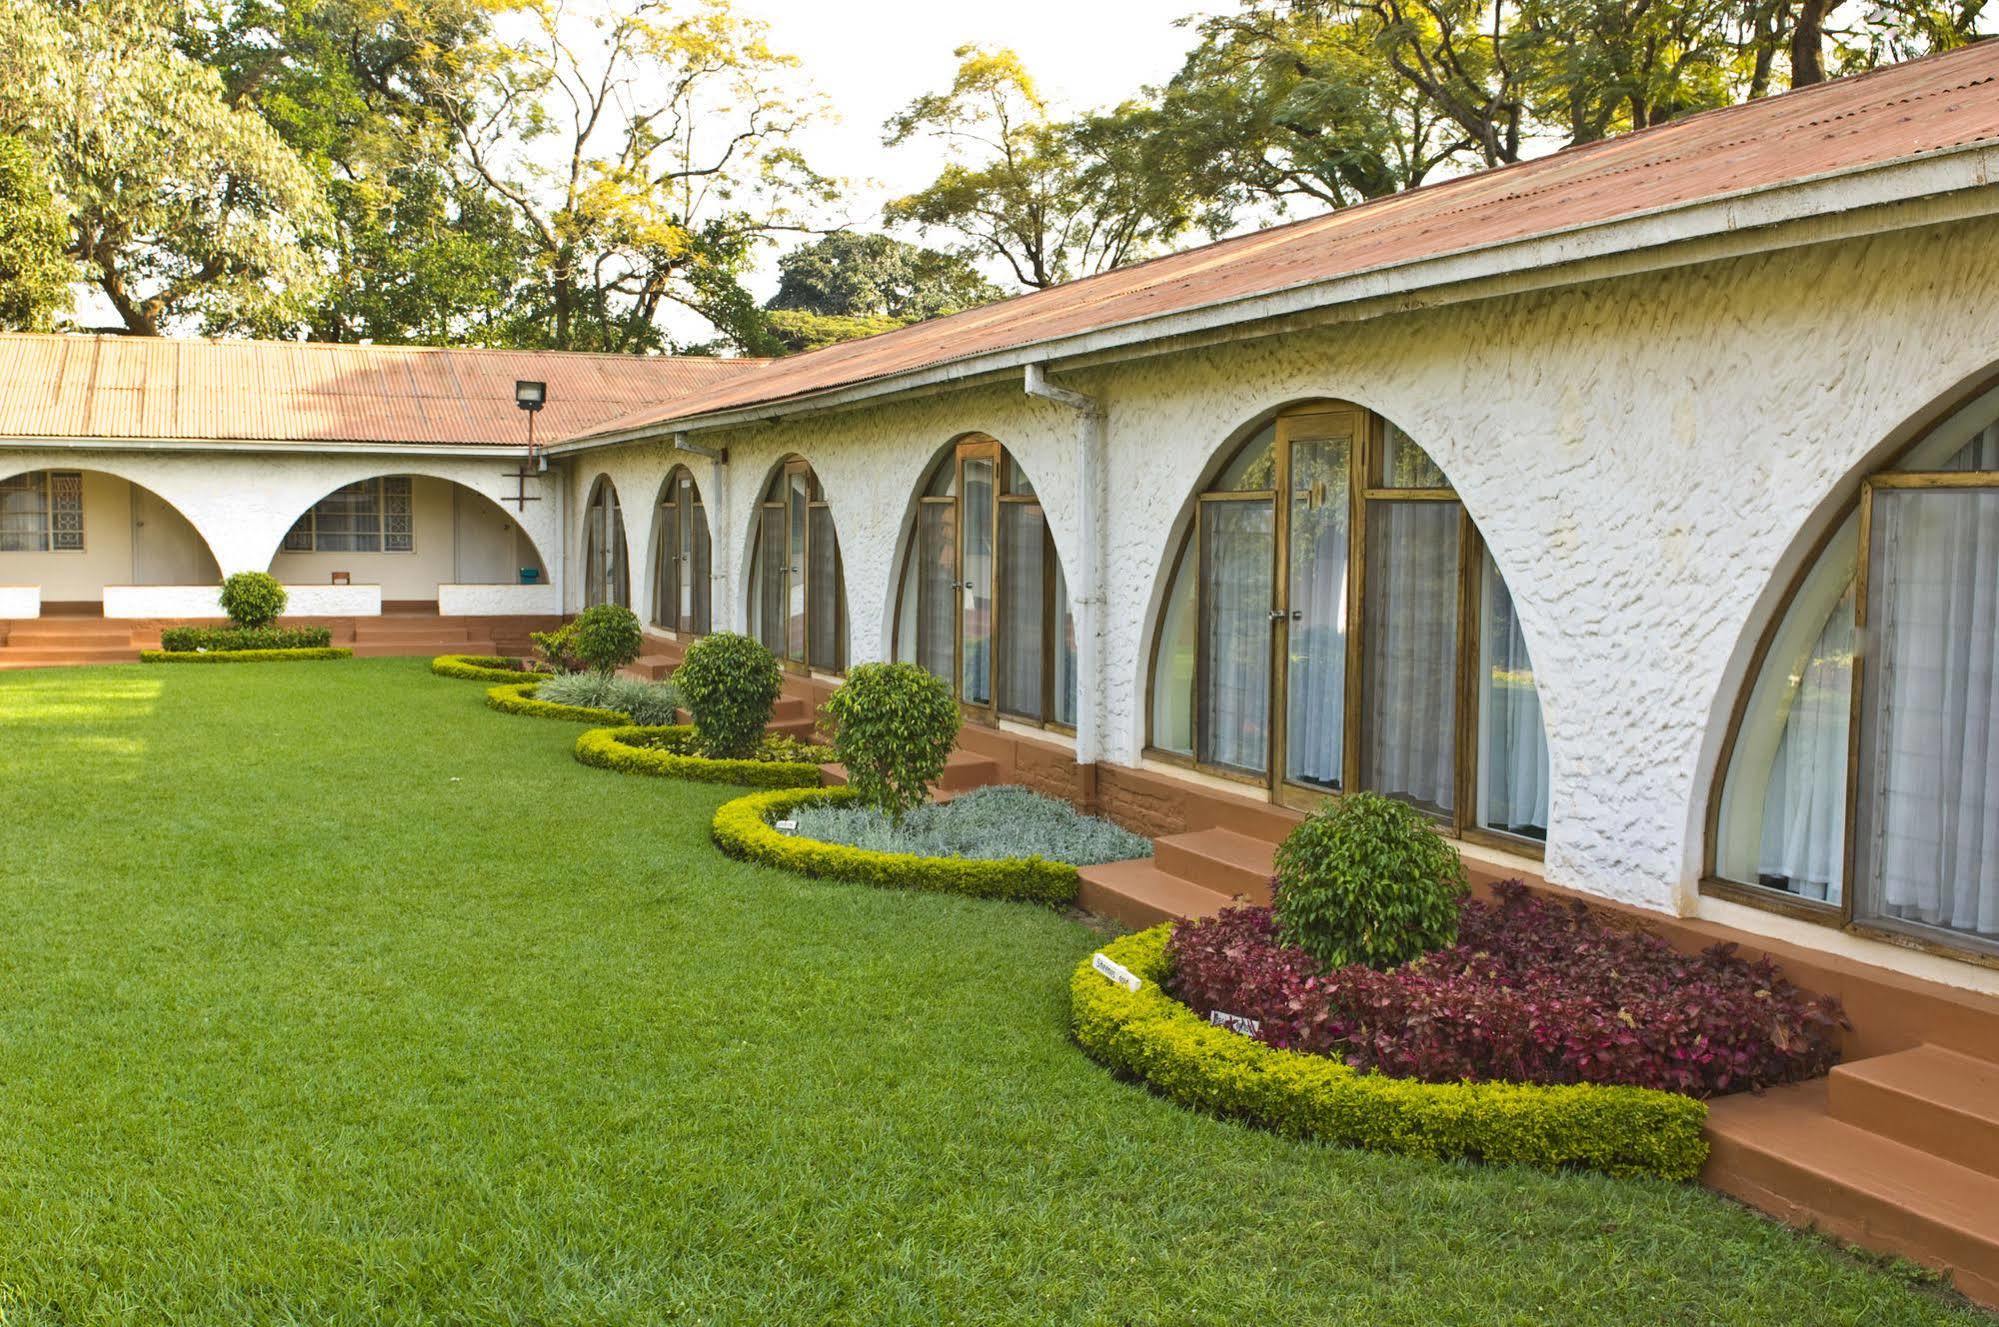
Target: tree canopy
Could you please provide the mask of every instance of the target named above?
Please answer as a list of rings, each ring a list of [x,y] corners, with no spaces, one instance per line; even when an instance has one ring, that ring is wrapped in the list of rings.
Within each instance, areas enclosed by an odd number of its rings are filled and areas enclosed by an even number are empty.
[[[18,331],[51,331],[56,314],[68,312],[71,302],[70,283],[80,275],[68,252],[68,211],[51,191],[29,148],[15,137],[0,135],[0,329]]]

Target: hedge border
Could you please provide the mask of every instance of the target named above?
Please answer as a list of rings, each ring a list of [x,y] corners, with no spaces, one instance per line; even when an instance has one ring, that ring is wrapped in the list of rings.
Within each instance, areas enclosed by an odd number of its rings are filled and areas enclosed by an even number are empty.
[[[353,649],[341,647],[298,647],[281,649],[225,651],[184,651],[142,650],[139,661],[150,664],[169,663],[195,663],[199,664],[318,661],[353,658]]]
[[[503,656],[463,655],[442,655],[431,659],[430,672],[443,677],[486,682],[519,684],[547,680],[555,674],[542,670],[522,670],[499,666],[510,661]]]
[[[1065,905],[1075,899],[1080,879],[1075,866],[1038,857],[1002,859],[943,858],[873,851],[783,834],[769,822],[809,802],[850,800],[858,795],[852,788],[842,786],[755,793],[726,803],[716,811],[710,830],[714,842],[726,854],[816,878],[982,898]]]
[[[770,789],[817,788],[821,778],[820,764],[815,762],[720,759],[684,755],[654,747],[631,745],[630,737],[666,733],[692,736],[696,730],[690,725],[626,726],[592,729],[579,737],[574,750],[575,759],[585,765],[619,772]],[[827,749],[825,756],[830,762],[833,753]]]
[[[1697,1099],[1647,1088],[1594,1085],[1539,1085],[1490,1082],[1435,1084],[1359,1071],[1330,1057],[1278,1049],[1206,1022],[1163,990],[1171,923],[1111,941],[1101,951],[1144,982],[1136,993],[1112,982],[1083,960],[1071,978],[1072,1033],[1086,1054],[1183,1106],[1244,1121],[1284,1135],[1416,1156],[1523,1164],[1545,1169],[1584,1168],[1617,1177],[1695,1178],[1709,1150],[1702,1134],[1707,1106]]]
[[[485,705],[499,712],[521,716],[600,724],[628,724],[630,715],[601,708],[569,705],[535,699],[533,694],[545,678],[525,682],[490,687],[485,694]]]

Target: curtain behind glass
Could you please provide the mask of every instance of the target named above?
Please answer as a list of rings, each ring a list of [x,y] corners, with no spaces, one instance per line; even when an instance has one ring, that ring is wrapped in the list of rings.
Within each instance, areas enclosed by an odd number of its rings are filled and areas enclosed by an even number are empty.
[[[1978,489],[1880,490],[1875,493],[1868,587],[1870,635],[1865,681],[1861,809],[1861,908],[1870,915],[1999,940],[1999,707],[1999,493]]]
[[[761,518],[758,598],[760,638],[765,646],[780,658],[788,657],[786,595],[788,577],[786,573],[786,508],[780,505],[765,507]]]
[[[1053,718],[1057,722],[1072,726],[1076,724],[1078,671],[1076,630],[1067,592],[1066,579],[1058,555],[1054,564],[1055,595],[1054,618],[1058,635],[1059,647],[1055,662],[1055,702]]]
[[[827,671],[837,671],[840,665],[840,590],[837,545],[830,508],[819,506],[810,508],[810,564],[809,579],[811,600],[810,625],[811,634],[809,662],[812,667]]]
[[[803,662],[807,655],[806,629],[808,570],[806,563],[806,540],[808,492],[808,479],[803,473],[786,476],[786,514],[788,535],[785,553],[787,576],[785,656]]]
[[[707,634],[712,628],[712,544],[703,506],[694,502],[691,509],[694,538],[691,604],[692,619],[691,630],[698,634]]]
[[[1044,611],[1046,598],[1045,521],[1039,504],[1003,501],[999,507],[1000,600],[997,645],[999,650],[998,705],[1004,711],[1037,720],[1044,718],[1042,684],[1045,649]]]
[[[1454,806],[1454,754],[1458,551],[1460,508],[1455,502],[1376,502],[1369,509],[1367,581],[1367,740],[1364,749],[1363,787],[1410,801],[1427,810],[1447,814]]]
[[[916,661],[956,690],[955,641],[957,560],[956,537],[956,503],[923,502],[918,512]]]
[[[1346,611],[1350,533],[1349,442],[1345,439],[1295,441],[1290,448],[1291,476],[1288,649],[1286,703],[1286,777],[1294,781],[1337,789],[1341,782],[1347,661]]]
[[[961,668],[960,697],[969,704],[984,705],[992,700],[992,652],[994,543],[993,502],[994,466],[990,459],[965,459],[962,471],[963,494],[960,509],[963,526],[960,567],[962,578]]]
[[[671,496],[660,506],[658,515],[659,525],[655,551],[653,620],[657,625],[676,630],[680,627],[680,575],[682,563],[680,557],[680,514],[676,496]]]
[[[1274,506],[1269,500],[1210,501],[1201,504],[1201,547],[1200,640],[1204,673],[1199,723],[1202,760],[1260,774],[1268,771],[1268,739]]]
[[[1508,589],[1489,551],[1483,557],[1480,626],[1480,718],[1478,823],[1488,828],[1544,840],[1547,832],[1550,772],[1543,718],[1531,662]]]
[[[1193,722],[1198,625],[1195,607],[1196,573],[1193,543],[1191,539],[1176,568],[1163,606],[1153,667],[1150,743],[1160,749],[1188,756],[1194,755]]]

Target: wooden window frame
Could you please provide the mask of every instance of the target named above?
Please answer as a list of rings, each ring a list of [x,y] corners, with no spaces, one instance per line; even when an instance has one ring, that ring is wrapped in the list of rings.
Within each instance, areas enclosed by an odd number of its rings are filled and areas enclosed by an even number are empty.
[[[1191,756],[1154,745],[1156,686],[1166,616],[1164,599],[1150,640],[1145,688],[1145,758],[1261,790],[1273,804],[1308,811],[1364,787],[1362,762],[1367,740],[1367,604],[1369,511],[1378,504],[1451,502],[1458,506],[1452,796],[1454,804],[1448,816],[1430,815],[1439,828],[1461,840],[1536,860],[1545,857],[1545,840],[1477,825],[1477,726],[1481,717],[1479,600],[1485,543],[1454,488],[1395,488],[1384,483],[1386,420],[1363,407],[1338,400],[1317,400],[1286,408],[1248,428],[1212,471],[1218,476],[1273,423],[1273,490],[1202,490],[1195,495],[1192,517],[1169,566],[1168,596],[1182,575],[1194,575],[1196,638],[1190,716]],[[1340,789],[1326,790],[1287,780],[1288,676],[1291,463],[1293,444],[1333,437],[1334,419],[1342,419],[1349,442],[1346,662]],[[1269,738],[1265,772],[1258,774],[1200,759],[1207,660],[1200,645],[1201,579],[1205,504],[1232,501],[1268,502],[1272,511],[1273,575]]]
[[[756,594],[762,595],[774,570],[765,555],[765,527],[775,514],[783,519],[785,562],[789,563],[792,480],[804,477],[803,535],[797,568],[784,568],[782,599],[785,606],[784,649],[772,649],[782,669],[799,676],[819,675],[844,676],[847,665],[847,616],[843,561],[835,522],[821,484],[810,462],[794,455],[779,463],[763,488],[757,504],[758,521],[750,543],[757,575]],[[836,667],[830,671],[811,664],[817,622],[811,573],[813,553],[812,513],[823,510],[833,533],[833,644]],[[791,657],[789,641],[789,607],[794,580],[803,591],[804,619],[800,657]],[[769,624],[763,621],[762,608],[752,600],[758,612],[758,639],[768,645]]]
[[[37,492],[40,500],[39,525],[40,548],[0,550],[9,553],[50,554],[82,554],[88,551],[84,489],[84,472],[68,470],[39,470],[22,472],[0,482],[13,485],[16,492]],[[74,482],[74,543],[59,546],[59,539],[71,532],[58,530],[58,481]],[[32,485],[20,483],[24,480],[33,481]]]
[[[304,555],[322,554],[359,556],[383,554],[400,555],[418,552],[415,531],[415,475],[400,474],[375,476],[340,486],[313,503],[287,531],[280,545],[280,553]],[[375,507],[375,535],[378,547],[371,549],[329,549],[320,547],[320,532],[318,526],[320,508],[337,494],[347,490],[372,485],[374,489]],[[407,488],[401,496],[407,501],[409,526],[406,547],[389,548],[390,481],[398,481]],[[293,541],[303,531],[305,546],[295,547]]]

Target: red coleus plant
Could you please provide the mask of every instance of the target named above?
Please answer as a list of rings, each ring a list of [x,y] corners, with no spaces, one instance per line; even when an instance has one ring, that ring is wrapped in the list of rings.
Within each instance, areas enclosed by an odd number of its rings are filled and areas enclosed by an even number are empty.
[[[1744,960],[1727,944],[1692,955],[1675,950],[1655,934],[1611,928],[1581,904],[1547,901],[1510,881],[1497,887],[1494,901],[1465,904],[1456,944],[1385,972],[1357,965],[1326,971],[1302,950],[1282,944],[1266,908],[1240,908],[1177,927],[1169,948],[1172,993],[1202,1015],[1218,1010],[1259,1021],[1258,1039],[1282,1048],[1337,1056],[1357,1067],[1430,1082],[1474,1080],[1635,1085],[1705,1097],[1811,1078],[1825,1073],[1837,1059],[1837,1032],[1848,1025],[1837,1001],[1792,986],[1768,959]]]

